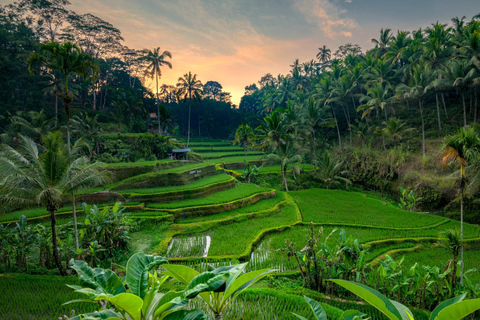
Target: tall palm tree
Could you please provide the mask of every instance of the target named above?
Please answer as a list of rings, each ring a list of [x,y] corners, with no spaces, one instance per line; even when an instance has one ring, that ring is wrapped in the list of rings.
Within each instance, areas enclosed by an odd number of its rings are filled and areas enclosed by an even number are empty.
[[[188,124],[187,144],[186,147],[188,148],[190,140],[190,134],[191,112],[191,106],[192,102],[196,104],[201,98],[203,86],[200,80],[197,80],[197,74],[192,74],[189,70],[188,74],[186,73],[183,77],[179,77],[177,85],[177,90],[178,88],[177,94],[179,97],[183,97],[184,102],[189,101]]]
[[[57,42],[44,43],[38,46],[39,50],[32,53],[27,60],[29,71],[32,75],[34,72],[34,66],[39,65],[46,67],[46,69],[54,72],[57,71],[61,74],[64,82],[63,89],[64,91],[61,95],[63,99],[64,107],[66,113],[67,127],[67,135],[68,147],[70,150],[70,104],[73,100],[73,96],[69,90],[69,77],[72,75],[80,76],[86,79],[95,77],[99,70],[92,56],[83,53],[82,49],[77,45],[71,42],[66,42],[61,44]]]
[[[255,140],[255,136],[252,128],[247,124],[241,124],[237,129],[235,134],[235,138],[233,142],[234,145],[238,143],[243,145],[245,157],[245,165],[247,165],[247,147],[248,145],[253,146]]]
[[[287,176],[287,172],[290,167],[294,175],[300,173],[300,169],[297,164],[302,162],[302,155],[305,150],[301,149],[298,143],[296,138],[292,135],[286,135],[285,139],[283,143],[279,145],[275,152],[267,155],[267,159],[276,162],[280,162],[282,177],[283,184],[287,192],[289,191],[288,187]]]
[[[425,123],[423,113],[423,101],[425,97],[428,87],[432,81],[433,73],[429,66],[422,62],[420,62],[414,66],[410,72],[410,80],[409,85],[400,84],[397,88],[397,91],[406,93],[410,97],[418,101],[419,105],[419,109],[421,118],[422,136],[422,154],[425,158]]]
[[[331,58],[331,50],[329,49],[324,45],[320,48],[318,48],[319,52],[317,53],[316,57],[324,66]]]
[[[161,76],[161,66],[167,65],[171,70],[172,66],[172,63],[166,60],[167,57],[172,58],[172,54],[168,51],[164,51],[160,55],[160,47],[156,47],[158,48],[154,48],[153,53],[151,50],[145,49],[144,52],[145,55],[143,59],[147,62],[146,73],[152,80],[155,76],[156,84],[156,94],[157,114],[158,128],[159,134],[162,134],[160,121],[159,98],[159,92],[158,81]]]
[[[5,145],[0,153],[0,175],[3,179],[0,183],[0,203],[8,204],[14,207],[35,206],[43,206],[50,214],[53,253],[56,265],[61,275],[65,275],[57,246],[56,221],[55,213],[63,206],[65,197],[101,184],[107,182],[107,172],[100,170],[102,163],[90,163],[87,157],[78,157],[80,144],[76,142],[70,152],[65,146],[60,132],[53,132],[43,138],[42,148],[46,151],[42,152],[32,139],[22,136],[21,152]]]
[[[343,175],[347,174],[347,171],[343,170],[343,162],[336,159],[327,151],[326,151],[318,157],[319,169],[319,177],[322,181],[327,189],[334,183],[341,181],[345,182],[346,185],[351,184],[351,181],[343,176]]]
[[[444,140],[441,151],[441,160],[444,165],[453,162],[458,164],[460,168],[460,218],[461,264],[461,276],[460,281],[463,286],[463,272],[464,268],[463,259],[463,208],[464,196],[467,179],[465,172],[465,168],[469,162],[478,159],[480,148],[480,141],[479,137],[473,128],[464,128],[466,129],[461,129],[455,134],[445,137]]]
[[[317,132],[316,132],[319,128],[328,127],[335,128],[335,120],[330,116],[329,111],[327,106],[322,106],[319,101],[315,101],[311,98],[305,102],[302,114],[303,124],[311,136],[312,138],[312,147],[314,163],[314,174],[318,173],[317,172],[316,153],[316,149],[317,139],[316,141]]]

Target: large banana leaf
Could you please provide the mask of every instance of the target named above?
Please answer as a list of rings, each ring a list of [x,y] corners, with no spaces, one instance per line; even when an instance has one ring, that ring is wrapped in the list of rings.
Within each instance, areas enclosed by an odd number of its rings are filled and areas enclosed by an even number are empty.
[[[247,273],[243,274],[237,278],[234,282],[229,285],[223,296],[223,302],[224,302],[231,297],[232,299],[239,294],[249,287],[249,286],[258,281],[269,274],[276,271],[273,269],[262,269],[260,270],[254,271]]]
[[[146,255],[143,253],[136,253],[128,260],[126,268],[126,282],[132,293],[143,299],[145,296],[147,291],[149,275],[149,272],[156,267],[167,262],[166,258],[158,256]]]
[[[449,306],[456,303],[464,300],[466,296],[466,293],[465,293],[461,295],[445,301],[441,303],[433,310],[429,319],[432,320],[433,320],[436,318],[440,311]]]
[[[190,310],[192,311],[186,310],[180,310],[172,313],[166,316],[163,320],[206,320],[207,318],[205,314],[202,311],[198,310]]]
[[[194,278],[200,274],[199,272],[189,267],[181,265],[167,264],[161,266],[167,270],[164,274],[170,276],[174,278],[178,281],[185,285],[188,285],[193,279]]]
[[[143,303],[143,300],[139,297],[133,294],[129,293],[122,293],[112,297],[111,296],[99,295],[95,300],[104,300],[108,301],[118,309],[125,312],[129,315],[132,320],[141,320],[142,316],[141,311]]]
[[[480,299],[471,299],[457,302],[446,307],[442,309],[434,319],[435,320],[459,320],[480,309]]]
[[[89,317],[93,319],[106,319],[104,320],[113,319],[119,319],[118,315],[114,312],[110,310],[101,310],[101,311],[93,313],[84,314],[80,316],[80,315],[75,316],[71,318],[68,319],[71,320],[81,320],[85,318],[85,317]]]
[[[199,294],[203,292],[214,291],[225,285],[225,284],[228,279],[230,274],[226,273],[216,274],[212,272],[204,272],[193,278],[184,291],[184,297],[187,299],[191,299],[195,297]]]
[[[121,280],[114,272],[110,270],[97,268],[93,269],[88,266],[86,262],[77,260],[75,262],[73,259],[69,261],[71,266],[76,271],[79,277],[81,284],[88,288],[95,290],[96,294],[115,295],[126,292]],[[78,287],[74,287],[74,289],[78,289]]]
[[[392,301],[383,295],[379,292],[369,287],[362,284],[357,283],[338,279],[333,280],[329,280],[348,290],[363,299],[384,314],[391,320],[408,320],[413,319],[412,312],[405,306],[397,302]]]

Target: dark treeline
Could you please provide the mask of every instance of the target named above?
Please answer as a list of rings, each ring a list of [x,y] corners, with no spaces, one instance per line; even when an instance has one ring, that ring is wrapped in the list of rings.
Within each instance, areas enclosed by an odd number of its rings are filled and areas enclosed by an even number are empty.
[[[65,0],[24,0],[0,7],[0,127],[6,128],[13,116],[24,116],[22,112],[39,112],[43,109],[47,119],[59,118],[55,125],[59,126],[65,123],[61,94],[64,84],[59,73],[43,66],[36,66],[30,73],[26,62],[34,51],[38,51],[39,45],[54,42],[64,43],[68,41],[78,45],[84,53],[90,55],[98,66],[98,71],[93,77],[89,76],[84,79],[71,75],[68,80],[69,90],[73,97],[70,107],[73,115],[80,113],[86,113],[91,117],[98,115],[98,122],[112,125],[102,128],[107,132],[145,132],[156,129],[156,116],[157,110],[155,93],[145,87],[145,82],[151,77],[155,82],[155,74],[149,71],[148,50],[135,50],[124,45],[121,31],[106,21],[91,14],[78,14],[68,9],[70,3]],[[225,138],[233,133],[241,118],[238,109],[234,109],[230,101],[230,94],[222,91],[222,87],[217,81],[207,81],[202,92],[202,98],[192,103],[191,114],[191,135],[215,138]],[[170,135],[176,130],[178,134],[187,135],[189,99],[176,95],[178,87],[164,86],[158,91],[164,105],[161,111],[162,125]]]

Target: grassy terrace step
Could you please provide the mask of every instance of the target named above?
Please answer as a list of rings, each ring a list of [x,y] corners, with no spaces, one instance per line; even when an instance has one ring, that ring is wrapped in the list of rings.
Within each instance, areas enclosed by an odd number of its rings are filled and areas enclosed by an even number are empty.
[[[228,211],[206,216],[196,216],[188,217],[185,219],[178,219],[177,223],[182,224],[198,223],[212,221],[220,220],[237,216],[238,215],[251,214],[265,210],[271,209],[281,202],[285,201],[285,197],[283,193],[277,191],[275,197],[267,199],[262,200],[252,205],[240,208],[234,210]]]
[[[236,156],[244,156],[244,151],[239,151],[241,152],[211,152],[199,153],[202,157],[204,159],[213,159],[229,157]],[[260,156],[264,154],[262,152],[254,151],[248,151],[246,156],[254,156],[252,155]]]
[[[112,178],[113,182],[117,182],[134,176],[160,170],[165,170],[182,166],[187,162],[170,160],[164,159],[166,160],[148,161],[131,162],[129,163],[125,162],[121,163],[114,163],[106,165],[106,169],[112,172]]]
[[[299,206],[305,222],[326,223],[338,223],[391,227],[422,227],[439,223],[445,219],[442,217],[405,211],[374,198],[368,197],[361,193],[336,190],[314,189],[291,192],[291,195],[295,200]]]
[[[129,199],[136,201],[163,202],[202,197],[220,191],[235,187],[235,178],[223,173],[197,180],[187,185],[179,186],[173,186],[141,189],[123,190],[120,193]]]
[[[330,238],[330,242],[336,239],[340,229],[345,229],[347,235],[357,239],[362,243],[371,243],[372,241],[387,240],[389,241],[381,241],[384,245],[372,248],[373,254],[369,256],[369,260],[375,258],[379,254],[383,254],[383,248],[393,247],[386,250],[401,249],[410,249],[408,248],[402,248],[403,243],[415,243],[411,248],[423,243],[430,248],[430,242],[436,241],[440,232],[448,229],[460,227],[458,221],[449,221],[449,223],[441,225],[437,228],[429,229],[398,230],[374,229],[364,227],[342,226],[324,226],[321,237],[322,241],[337,227],[337,232]],[[297,249],[303,248],[306,244],[305,236],[309,233],[309,227],[305,225],[299,225],[288,228],[281,232],[268,235],[262,241],[254,250],[250,260],[251,269],[276,268],[282,271],[294,270],[298,268],[298,264],[293,257],[287,257],[285,253],[278,250],[285,248],[285,240],[288,239],[296,244]],[[478,226],[465,224],[465,238],[478,239]],[[316,225],[314,231],[317,233],[321,225]],[[392,239],[397,239],[402,242],[397,242]],[[238,235],[230,235],[235,237]],[[425,264],[432,264],[425,262]]]
[[[174,185],[175,186],[188,184],[196,180],[213,175],[217,173],[215,166],[207,163],[197,163],[155,172],[150,172],[125,179],[111,186],[110,189],[117,191],[118,190],[125,190],[151,188]]]
[[[209,147],[211,146],[201,147],[192,147],[193,151],[198,153],[213,152],[231,152],[233,151],[242,152],[244,151],[243,147],[235,146],[230,146],[215,146]]]
[[[0,224],[12,223],[17,221],[21,215],[25,215],[29,221],[41,220],[50,218],[50,213],[44,208],[34,208],[30,209],[25,209],[7,213],[0,215]],[[133,201],[126,204],[122,205],[122,207],[126,207],[127,212],[139,210],[143,207],[143,203]],[[58,218],[65,216],[69,216],[73,214],[73,209],[70,205],[59,209],[55,214]],[[76,209],[77,214],[83,214],[82,206],[77,206]],[[112,204],[96,204],[101,208]]]
[[[265,174],[280,173],[281,171],[281,166],[279,165],[266,165],[268,166],[264,166],[260,169],[259,174]],[[309,164],[301,164],[298,166],[302,169],[300,170],[310,171],[314,169],[314,166]],[[232,170],[233,171],[238,174],[243,174],[243,168],[240,167]],[[288,171],[291,172],[290,168]],[[261,159],[260,156],[259,159]],[[258,165],[257,162],[256,165]]]
[[[189,199],[170,203],[156,204],[149,204],[145,211],[159,211],[168,212],[174,215],[176,219],[192,216],[204,216],[232,210],[251,205],[263,199],[274,198],[276,194],[273,189],[263,188],[255,185],[239,184],[237,187],[223,191],[198,199]]]
[[[239,163],[243,164],[246,157],[242,156],[228,156],[221,158],[205,159],[205,162],[212,164],[233,163]],[[249,161],[259,161],[262,156],[263,155],[247,155],[246,160]]]

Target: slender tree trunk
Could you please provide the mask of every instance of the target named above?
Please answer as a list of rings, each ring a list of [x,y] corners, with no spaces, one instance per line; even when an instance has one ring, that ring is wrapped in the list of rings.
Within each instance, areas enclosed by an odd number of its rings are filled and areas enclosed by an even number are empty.
[[[187,141],[187,145],[186,147],[188,148],[190,140],[190,124],[191,108],[191,98],[189,102],[188,117],[188,126]]]
[[[477,94],[477,86],[474,86],[474,123],[476,123],[477,115],[477,109],[478,111],[477,107],[478,103]]]
[[[425,127],[424,123],[423,110],[421,100],[419,100],[420,113],[421,117],[422,131],[422,153],[423,159],[425,156]]]
[[[96,85],[94,82],[93,87],[93,107],[92,105],[93,110],[96,110]]]
[[[441,93],[442,103],[443,103],[444,111],[447,118],[448,116],[448,114],[445,101],[444,96],[444,95],[445,94]]]
[[[57,245],[56,224],[56,219],[55,215],[54,210],[50,210],[51,217],[52,243],[53,253],[56,265],[61,275],[64,276],[66,275],[65,271],[62,266],[60,257],[58,251]]]
[[[286,167],[285,167],[283,168],[282,169],[282,174],[283,182],[287,193],[289,191],[288,188],[288,186],[286,176]]]
[[[55,91],[55,124],[54,122],[55,128],[58,128],[58,93],[59,92]]]
[[[342,144],[340,132],[337,119],[335,113],[333,109],[333,106],[332,108],[332,113],[334,117],[336,124],[337,132],[339,143],[340,148],[343,149]]]
[[[159,107],[158,90],[158,74],[156,71],[156,95],[157,113],[158,131],[158,132],[160,135],[162,134],[160,126],[160,112]]]
[[[72,200],[73,216],[74,228],[75,246],[76,250],[80,249],[79,248],[78,228],[77,223],[76,209],[75,198],[74,193],[72,191]]]
[[[463,107],[464,124],[465,129],[467,125],[466,109],[465,98],[463,91],[461,94],[462,97]]]
[[[316,151],[316,139],[315,128],[313,128],[313,156],[314,172],[315,176],[317,173],[317,169],[316,162],[317,164]]]
[[[461,189],[462,187],[461,194],[461,212],[460,221],[461,225],[460,226],[461,246],[461,251],[460,256],[461,254],[460,260],[461,258],[460,265],[460,284],[463,286],[464,263],[464,259],[463,256],[464,252],[463,235],[463,211],[464,193],[464,189],[462,184]]]
[[[442,130],[441,124],[440,109],[439,104],[438,93],[435,93],[436,100],[437,114],[439,130],[440,133]]]

